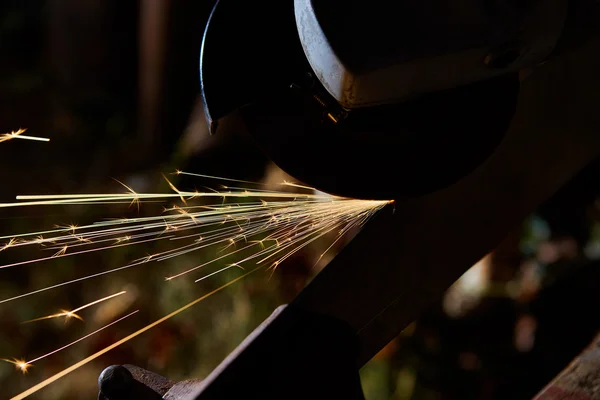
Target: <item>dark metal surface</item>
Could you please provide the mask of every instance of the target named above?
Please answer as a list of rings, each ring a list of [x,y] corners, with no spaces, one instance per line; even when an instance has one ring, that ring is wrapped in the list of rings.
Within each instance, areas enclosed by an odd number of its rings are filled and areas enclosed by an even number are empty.
[[[373,107],[349,112],[346,118],[336,123],[330,120],[326,114],[334,111],[330,104],[335,104],[334,100],[320,93],[318,102],[314,97],[315,92],[321,93],[316,82],[303,88],[299,85],[279,91],[276,96],[259,100],[245,107],[241,111],[249,131],[263,151],[286,172],[303,182],[329,193],[353,198],[390,200],[432,192],[454,183],[474,169],[490,155],[504,136],[515,109],[519,88],[518,77],[511,75],[456,89],[432,94],[398,106]]]
[[[505,76],[479,83],[422,96],[402,104],[343,111],[320,83],[317,76],[305,78],[310,69],[296,31],[292,1],[250,3],[237,0],[221,0],[216,6],[206,31],[201,58],[202,91],[212,130],[216,129],[218,119],[244,105],[243,114],[250,133],[267,156],[288,173],[304,183],[330,193],[354,198],[398,200],[439,190],[452,184],[472,171],[489,156],[501,139],[513,114],[518,90],[518,82],[514,75]],[[599,7],[590,0],[573,0],[570,5],[564,36],[554,56],[572,48],[593,30]],[[490,50],[488,64],[501,64],[510,61],[515,46],[507,45]],[[334,2],[325,1],[318,6],[325,25],[333,26]],[[423,39],[432,52],[440,32],[431,32],[431,37],[424,39],[425,31],[415,28],[415,40]],[[350,13],[352,22],[338,22],[349,31],[361,14],[353,1],[351,6],[342,13]],[[397,7],[377,3],[377,7],[365,11],[366,30],[382,7]],[[441,63],[434,68],[437,75],[445,75],[452,64]],[[367,41],[376,42],[376,33],[366,32]],[[381,30],[397,28],[386,27],[387,17],[382,17]],[[347,41],[338,38],[340,49],[347,49]],[[392,45],[387,52],[394,50],[407,55]],[[364,58],[369,58],[363,45]],[[506,4],[508,8],[519,6]]]
[[[98,398],[100,400],[127,400],[131,399],[150,400],[160,400],[165,393],[173,386],[174,382],[154,373],[132,365],[127,365],[121,366],[113,365],[105,369],[98,378],[98,384],[100,392]]]
[[[205,109],[212,131],[218,131],[218,120],[241,106],[248,105],[243,111],[249,131],[266,155],[294,177],[321,190],[334,194],[357,198],[397,199],[433,191],[452,184],[479,165],[493,150],[504,134],[514,111],[519,85],[515,75],[501,77],[482,83],[428,95],[405,104],[354,110],[343,119],[339,117],[339,108],[314,77],[306,77],[311,70],[303,51],[296,30],[292,0],[251,4],[237,0],[221,0],[215,7],[206,30],[202,48],[200,72]],[[289,89],[293,83],[299,90]]]
[[[217,131],[217,121],[234,110],[263,96],[271,95],[273,90],[289,85],[298,71],[308,71],[295,26],[292,0],[271,1],[219,0],[215,5],[205,31],[200,58],[200,79],[202,95],[208,122],[212,123],[211,134]]]
[[[116,400],[134,398],[141,400],[154,400],[160,393],[166,399],[180,400],[194,398],[194,392],[203,391],[202,398],[219,399],[249,398],[264,399],[314,400],[345,399],[364,400],[359,377],[355,364],[358,348],[354,331],[343,322],[320,314],[310,313],[291,307],[281,306],[237,347],[215,371],[216,376],[223,369],[238,371],[227,375],[230,380],[222,385],[211,385],[212,379],[185,381],[170,385],[168,392],[160,392],[166,387],[162,382],[164,378],[156,379],[152,373],[134,374],[134,380],[129,372],[130,366],[121,367],[115,366],[107,368],[100,377],[101,400]],[[152,374],[152,379],[143,378]]]
[[[364,0],[348,0],[341,3],[336,0],[311,0],[312,6],[327,38],[335,49],[337,54],[351,70],[362,72],[388,66],[393,62],[402,62],[422,58],[437,57],[470,49],[484,47],[492,47],[515,39],[524,33],[523,26],[531,22],[535,2],[526,2],[499,0],[465,0],[458,3],[431,0],[416,2],[377,0],[370,1],[367,7]],[[548,10],[553,7],[548,0],[545,5]]]

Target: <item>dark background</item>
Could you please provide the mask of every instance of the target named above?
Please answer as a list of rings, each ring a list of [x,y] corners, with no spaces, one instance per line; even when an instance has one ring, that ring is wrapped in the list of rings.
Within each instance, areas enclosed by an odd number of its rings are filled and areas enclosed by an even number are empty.
[[[140,191],[167,190],[159,174],[179,169],[242,179],[281,181],[285,175],[270,164],[235,125],[210,138],[199,103],[198,58],[203,28],[213,3],[209,1],[179,1],[27,0],[0,3],[0,134],[26,126],[30,135],[52,138],[49,143],[14,140],[0,144],[0,202],[12,202],[16,194],[110,192],[123,191],[111,178],[119,179]],[[597,312],[600,301],[600,213],[596,200],[598,189],[598,165],[592,165],[506,238],[498,250],[470,270],[428,313],[409,327],[361,371],[367,399],[524,399],[533,396],[589,342],[599,327]],[[271,281],[261,275],[233,287],[73,373],[32,398],[95,398],[97,376],[102,368],[113,363],[132,363],[177,380],[205,375],[279,304],[289,301],[306,282],[316,252],[310,250],[288,262]],[[129,298],[88,312],[86,321],[99,326],[111,315],[118,315],[139,305],[140,315],[39,363],[24,377],[9,364],[0,364],[0,397],[12,396],[226,281],[227,276],[197,286],[188,281],[174,286],[150,278],[154,274],[163,277],[160,267],[144,267],[0,305],[0,358],[32,358],[66,344],[92,329],[78,322],[23,325],[19,322],[87,302],[127,288]],[[116,251],[0,270],[0,297],[4,298],[107,267],[115,267],[157,248]],[[81,223],[131,213],[132,209],[76,206],[0,210],[1,235],[50,228],[54,223]],[[169,265],[195,263],[212,256],[202,254],[169,261]],[[10,263],[24,254],[0,253],[0,264]]]

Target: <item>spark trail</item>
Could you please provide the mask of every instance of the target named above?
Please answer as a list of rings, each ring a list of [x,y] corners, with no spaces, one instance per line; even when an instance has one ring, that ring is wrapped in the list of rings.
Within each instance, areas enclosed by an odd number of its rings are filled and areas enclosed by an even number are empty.
[[[27,130],[23,128],[20,128],[16,131],[12,131],[8,133],[0,134],[0,143],[11,140],[16,139],[47,142],[51,140],[48,138],[32,136],[22,135]]]
[[[33,245],[51,253],[49,255],[1,265],[1,269],[128,246],[145,245],[151,242],[169,242],[177,246],[133,261],[126,265],[87,275],[0,300],[0,304],[45,291],[152,262],[159,262],[209,248],[216,248],[219,255],[209,261],[167,276],[167,282],[223,261],[242,267],[248,263],[268,263],[273,270],[286,259],[317,240],[330,235],[337,235],[331,246],[349,232],[364,225],[372,215],[385,206],[389,201],[356,200],[322,194],[267,191],[231,190],[224,192],[191,192],[181,191],[168,181],[174,193],[137,193],[127,186],[128,192],[123,194],[89,194],[17,196],[27,201],[0,205],[0,207],[68,205],[85,201],[89,204],[126,201],[143,203],[145,199],[159,199],[165,201],[180,198],[185,204],[166,207],[160,215],[123,219],[107,220],[80,226],[71,224],[53,229],[2,237],[6,242],[0,249],[4,250]],[[216,204],[196,204],[192,202],[214,198],[242,199],[246,202]],[[306,191],[313,189],[305,186],[284,182],[284,186],[292,187]],[[195,280],[204,280],[206,275]]]
[[[358,230],[377,212],[392,201],[360,200],[329,195],[300,184],[283,182],[280,190],[272,190],[259,183],[177,171],[173,174],[237,183],[253,187],[225,187],[226,190],[182,191],[165,177],[171,191],[164,193],[137,193],[130,187],[118,181],[126,193],[69,194],[55,195],[20,195],[16,202],[0,204],[0,208],[44,206],[127,204],[137,207],[139,213],[140,206],[156,207],[156,202],[165,204],[161,212],[130,218],[114,218],[81,225],[69,224],[39,231],[0,237],[0,251],[9,252],[25,247],[33,247],[47,254],[0,265],[0,269],[23,267],[36,263],[124,247],[137,246],[144,248],[150,243],[164,244],[164,249],[122,265],[59,282],[0,300],[1,304],[98,277],[155,262],[161,262],[195,252],[208,251],[215,256],[206,261],[158,278],[167,282],[189,276],[197,283],[228,271],[238,270],[242,274],[218,289],[196,300],[130,335],[16,397],[22,398],[95,358],[195,304],[207,296],[224,288],[257,270],[270,271],[271,276],[281,264],[298,252],[319,241],[329,241],[315,264],[343,238]],[[61,317],[76,317],[76,312],[124,293],[120,292],[72,310],[46,316],[28,322]],[[15,360],[9,361],[25,372],[31,363],[72,345],[67,346],[31,361]]]
[[[140,310],[136,310],[90,333],[78,339],[50,352],[27,361],[16,359],[11,360],[7,359],[3,359],[1,360],[12,364],[23,373],[27,373],[28,369],[32,367],[34,363],[57,353],[96,334],[105,329],[137,313]]]
[[[220,291],[246,277],[259,269],[257,268],[235,279],[204,295],[163,317],[151,323],[116,342],[78,362],[63,370],[12,398],[11,400],[21,400],[33,394],[54,382],[106,353],[151,329],[184,311]]]
[[[76,313],[92,306],[103,302],[124,294],[127,292],[122,290],[121,292],[111,295],[102,298],[91,302],[79,307],[72,310],[71,311],[63,310],[59,313],[54,314],[42,317],[29,320],[23,322],[23,324],[35,322],[44,320],[65,317],[65,322],[71,318],[75,318],[83,321],[83,319]]]

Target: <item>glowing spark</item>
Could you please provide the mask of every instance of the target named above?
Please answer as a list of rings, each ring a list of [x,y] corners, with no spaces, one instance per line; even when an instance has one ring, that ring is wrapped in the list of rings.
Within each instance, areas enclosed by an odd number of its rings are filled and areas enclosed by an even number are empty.
[[[165,225],[164,232],[175,231],[178,229],[177,226],[168,224],[169,223],[165,223]]]
[[[130,241],[132,238],[132,236],[131,235],[127,235],[123,237],[121,237],[116,239],[115,244],[117,244]]]
[[[220,253],[228,249],[229,247],[234,246],[235,246],[236,243],[234,239],[228,239],[229,244],[220,250],[219,249],[219,253]]]
[[[164,175],[163,176],[163,177],[166,181],[171,189],[176,193],[178,194],[181,200],[184,204],[188,204],[187,203],[182,192],[178,189],[175,186],[172,182],[170,182],[168,178]],[[195,193],[194,193],[192,197],[194,197]]]
[[[15,296],[6,299],[0,300],[0,304],[8,302],[33,295],[46,291],[62,287],[71,284],[87,280],[93,278],[105,275],[119,271],[131,268],[135,266],[143,264],[149,262],[153,255],[148,256],[121,267],[115,268],[97,273],[74,279],[39,289]]]
[[[91,240],[79,235],[73,235],[79,242],[84,243],[93,243],[92,240]]]
[[[66,231],[70,231],[73,236],[78,227],[79,226],[75,224],[59,225],[58,224],[53,226],[59,230]]]
[[[251,243],[255,243],[259,244],[259,245],[263,250],[265,249],[264,240],[264,239],[262,240],[254,240],[249,242]]]
[[[59,251],[55,253],[52,257],[53,258],[59,257],[65,254],[68,248],[68,245],[64,245]]]
[[[282,184],[286,186],[290,186],[292,187],[304,189],[313,191],[317,189],[311,187],[298,184],[290,182],[284,180]]]
[[[234,182],[243,183],[245,183],[257,185],[263,185],[262,183],[252,182],[253,181],[242,180],[227,178],[220,177],[208,175],[199,174],[186,172],[180,170],[176,170],[175,174],[180,175],[187,175],[189,176],[205,178],[217,180]]]
[[[184,196],[192,198],[208,198],[213,197],[246,198],[250,197],[269,198],[286,198],[296,200],[300,198],[304,199],[325,200],[337,199],[338,200],[350,200],[344,198],[327,195],[313,194],[306,194],[300,195],[293,193],[270,191],[255,191],[247,193],[242,191],[214,192],[205,192],[204,193],[179,191],[176,187],[176,193],[141,193],[136,195],[130,194],[80,194],[58,195],[18,195],[16,200],[32,200],[30,201],[21,201],[13,203],[1,203],[0,208],[31,206],[54,205],[79,204],[98,204],[119,203],[125,201],[131,201],[138,198],[142,201],[176,198],[185,200]]]
[[[50,352],[29,361],[14,360],[14,361],[3,359],[3,360],[13,364],[24,373],[26,373],[28,368],[34,363],[57,353],[70,347],[86,339],[111,326],[139,312],[139,310],[137,310],[116,320],[68,344]]]
[[[32,365],[28,363],[24,360],[15,359],[11,360],[7,359],[0,359],[2,361],[4,361],[10,363],[14,365],[16,369],[20,370],[23,374],[27,374],[28,370]]]
[[[194,215],[189,213],[185,210],[177,206],[173,206],[173,208],[172,209],[185,216],[190,218],[194,223],[198,223],[198,222]]]
[[[148,263],[147,262],[151,261],[151,259],[155,256],[153,255],[149,255],[147,256],[142,258],[142,260],[140,260],[144,263]]]
[[[11,247],[12,247],[19,242],[18,239],[14,238],[12,238],[8,241],[10,242],[5,243],[1,248],[0,246],[0,252],[5,250]]]
[[[242,268],[240,269],[244,270],[244,268],[236,264],[231,264],[227,266],[216,271],[194,281],[197,283],[213,276],[230,269],[235,267]]]
[[[211,260],[207,262],[177,274],[166,278],[167,281],[174,279],[187,274],[194,271],[218,261],[249,248],[253,246],[251,245],[244,247],[233,252],[216,258]]]
[[[71,318],[75,318],[83,321],[83,319],[76,313],[97,304],[108,300],[124,294],[127,292],[122,290],[121,292],[111,295],[105,297],[91,302],[70,311],[63,310],[59,313],[54,314],[30,320],[23,322],[23,324],[44,320],[65,317],[65,320],[69,320]]]
[[[164,322],[195,305],[214,294],[222,290],[246,277],[261,268],[257,268],[240,276],[212,291],[187,304],[165,316],[153,322],[133,333],[118,341],[95,353],[69,367],[45,380],[14,397],[10,400],[21,400],[33,394],[59,379],[92,361],[106,353]]]
[[[19,139],[37,141],[49,142],[51,140],[48,138],[22,135],[22,133],[26,132],[27,129],[21,128],[20,128],[16,131],[12,131],[9,133],[5,133],[0,135],[0,143],[3,142],[15,139]]]
[[[161,241],[168,243],[182,243],[131,262],[125,265],[52,285],[0,301],[2,303],[145,264],[151,261],[160,262],[210,247],[217,252],[232,249],[199,265],[164,278],[168,281],[204,268],[213,268],[195,281],[199,282],[236,267],[245,271],[243,265],[256,264],[250,272],[242,274],[239,279],[256,270],[261,269],[274,273],[285,260],[312,243],[324,237],[333,242],[321,255],[322,258],[345,235],[366,223],[376,212],[391,202],[385,201],[357,200],[339,197],[317,192],[301,194],[288,192],[229,187],[228,192],[210,191],[204,192],[179,190],[165,177],[173,193],[137,193],[124,184],[128,191],[124,194],[83,194],[18,196],[16,203],[0,204],[0,207],[82,204],[119,204],[129,202],[138,206],[143,202],[167,202],[180,199],[186,206],[165,206],[163,212],[156,215],[102,220],[91,224],[79,226],[71,225],[50,230],[0,237],[9,241],[3,248],[52,244],[49,249],[58,250],[53,256],[31,259],[0,266],[0,269],[80,254]],[[183,310],[179,310],[116,343],[34,387],[15,398],[23,398],[82,365]],[[77,318],[81,308],[61,312],[37,319],[64,318]],[[306,186],[285,182],[285,186],[314,191]],[[177,175],[195,175],[176,170]],[[212,198],[216,203],[203,204]],[[218,204],[221,198],[229,203]],[[227,257],[226,267],[220,264]],[[21,361],[28,365],[33,361]],[[237,278],[222,288],[238,280]]]
[[[122,182],[118,180],[113,178],[115,181],[123,186],[128,190],[128,194],[132,195],[133,197],[132,202],[131,200],[130,206],[134,205],[134,203],[137,207],[139,213],[140,204],[140,200],[138,194],[130,187]]]

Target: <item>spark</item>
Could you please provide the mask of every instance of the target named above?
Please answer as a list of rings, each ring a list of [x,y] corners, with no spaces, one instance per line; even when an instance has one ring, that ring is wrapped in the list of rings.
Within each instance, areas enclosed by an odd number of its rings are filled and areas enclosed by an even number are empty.
[[[61,205],[84,204],[102,204],[117,203],[125,201],[132,201],[137,198],[141,201],[154,200],[166,200],[175,198],[179,198],[185,200],[185,197],[194,198],[228,197],[229,198],[249,198],[253,197],[264,198],[286,198],[294,200],[299,198],[310,199],[332,199],[331,195],[305,194],[301,195],[294,193],[271,191],[241,191],[211,192],[179,191],[178,188],[176,193],[138,193],[137,195],[120,193],[53,195],[17,195],[17,202],[0,204],[0,208],[7,208],[29,206],[42,206]]]
[[[103,302],[124,294],[127,292],[122,290],[121,292],[104,297],[86,304],[70,311],[62,310],[58,313],[34,319],[23,322],[23,324],[44,320],[64,317],[66,321],[72,318],[76,318],[82,321],[84,320],[76,313],[92,306]]]
[[[177,175],[184,175],[196,177],[206,178],[216,180],[234,182],[240,183],[244,183],[256,185],[265,185],[262,183],[254,182],[252,181],[235,179],[201,174],[186,172],[180,170],[176,170],[175,173]]]
[[[11,238],[10,240],[1,247],[0,248],[0,252],[6,250],[11,247],[12,247],[20,242],[19,241],[17,238]]]
[[[128,194],[132,195],[133,197],[130,204],[130,207],[135,204],[137,207],[139,213],[140,205],[140,200],[138,194],[130,187],[122,182],[118,180],[113,178],[115,181],[124,187],[128,190]]]
[[[255,237],[270,230],[288,231],[287,240],[291,238],[292,233],[297,236],[299,226],[306,221],[312,221],[311,228],[317,230],[327,221],[337,220],[344,224],[346,219],[354,214],[358,217],[367,217],[388,202],[368,201],[347,199],[331,202],[318,199],[271,202],[265,206],[263,202],[237,206],[233,209],[229,206],[196,207],[176,208],[177,214],[158,217],[135,218],[127,220],[108,221],[84,226],[69,225],[70,232],[77,228],[78,235],[61,235],[62,228],[52,231],[47,231],[18,235],[20,241],[11,240],[10,247],[44,243],[52,243],[57,245],[55,255],[4,265],[0,265],[0,269],[56,258],[161,240],[173,237],[161,235],[170,231],[186,232],[195,229],[203,229],[215,224],[226,225],[229,220],[238,228],[228,227],[220,234],[202,235],[204,244],[196,247],[198,249],[223,242],[227,243],[226,250],[240,240],[254,242],[256,238],[261,241],[268,239],[272,240],[279,246],[286,238],[286,234],[280,237],[260,238]],[[67,248],[93,244],[98,246],[67,253]],[[298,221],[300,225],[293,226],[292,221]],[[46,234],[45,239],[40,239],[40,234]],[[244,228],[238,221],[244,221]],[[232,214],[242,214],[236,218]],[[198,237],[193,232],[190,236]],[[28,235],[34,239],[27,240]],[[211,231],[217,234],[217,229]],[[171,255],[176,256],[176,250]]]
[[[195,279],[195,283],[197,283],[213,276],[230,269],[236,267],[241,269],[243,270],[245,269],[236,263],[233,264],[227,265],[227,266],[218,270],[203,277],[196,280]]]
[[[61,347],[43,355],[33,359],[29,361],[25,361],[13,359],[13,360],[4,359],[2,360],[13,364],[24,373],[28,372],[27,371],[34,363],[46,358],[70,347],[77,343],[78,343],[123,320],[130,317],[140,311],[136,310],[131,313],[124,316],[94,331],[80,338]]]
[[[188,217],[196,224],[198,223],[198,222],[194,215],[181,208],[177,206],[174,206],[173,209],[182,215]]]
[[[17,370],[20,370],[23,374],[27,374],[28,370],[32,367],[32,365],[21,359],[11,359],[13,360],[7,359],[0,359],[2,361],[4,361],[13,364]]]
[[[74,238],[78,241],[82,243],[93,243],[92,240],[91,240],[79,235],[73,235]]]
[[[68,245],[63,245],[60,250],[53,255],[52,258],[61,257],[59,256],[65,255],[66,252],[68,248]]]
[[[236,253],[238,253],[251,247],[253,245],[250,245],[243,248],[237,250],[233,252],[213,259],[207,262],[179,273],[175,275],[166,278],[167,281],[180,277],[194,271],[206,266],[212,264],[217,261],[219,261]]]
[[[3,142],[15,139],[29,140],[34,141],[38,141],[49,142],[50,140],[49,138],[21,135],[28,130],[24,128],[20,128],[16,131],[12,131],[8,133],[0,134],[0,143]]]
[[[125,235],[127,236],[120,237],[115,239],[115,244],[117,244],[130,241],[132,238],[132,236],[130,235]]]
[[[250,241],[250,243],[254,243],[259,244],[259,245],[263,250],[265,249],[264,240],[264,239],[262,240],[256,240]]]
[[[183,192],[182,192],[171,182],[169,180],[164,174],[163,177],[173,191],[179,195],[179,197],[184,204],[187,204],[183,194]],[[194,196],[192,196],[193,198],[196,194],[194,191]]]
[[[243,270],[241,275],[220,288],[175,311],[41,383],[15,398],[23,398],[73,370],[184,310],[202,299],[257,270],[269,272],[271,277],[288,258],[316,242],[325,238],[331,242],[317,262],[343,238],[362,227],[373,215],[392,202],[388,201],[350,199],[319,192],[310,187],[285,181],[282,185],[289,188],[281,191],[231,187],[226,191],[209,190],[204,192],[180,190],[164,176],[172,192],[162,193],[139,193],[120,182],[116,181],[127,189],[127,193],[74,194],[17,196],[17,202],[0,204],[0,207],[41,206],[80,204],[135,204],[139,208],[148,202],[160,202],[164,204],[162,213],[130,218],[105,219],[85,225],[72,224],[42,231],[21,233],[0,238],[8,241],[0,250],[30,246],[54,251],[53,255],[38,257],[34,253],[26,260],[0,265],[0,269],[48,261],[53,259],[110,250],[126,246],[139,246],[161,241],[165,244],[172,244],[169,248],[109,269],[56,283],[2,300],[0,304],[36,294],[153,262],[160,262],[210,248],[214,257],[191,268],[171,272],[166,281],[202,272],[201,276],[190,277],[198,283],[229,270]],[[27,322],[56,318],[79,318],[78,311],[125,293],[121,292],[69,311],[63,311]],[[26,369],[40,358],[28,361],[12,359],[12,364],[20,363]],[[220,179],[212,176],[186,173],[178,170],[175,175],[196,175],[207,178]],[[168,204],[179,200],[183,201],[181,205]],[[233,180],[244,183],[254,183],[249,181]],[[297,193],[300,189],[309,193]]]
[[[289,186],[297,188],[305,189],[310,190],[314,190],[314,188],[307,186],[294,183],[284,180],[282,184],[286,186]]]
[[[214,290],[196,299],[176,310],[136,331],[120,340],[114,343],[78,362],[19,394],[10,400],[21,400],[35,393],[59,379],[101,356],[119,346],[140,335],[162,323],[177,315],[216,293],[239,281],[261,268],[256,268],[228,282]]]

